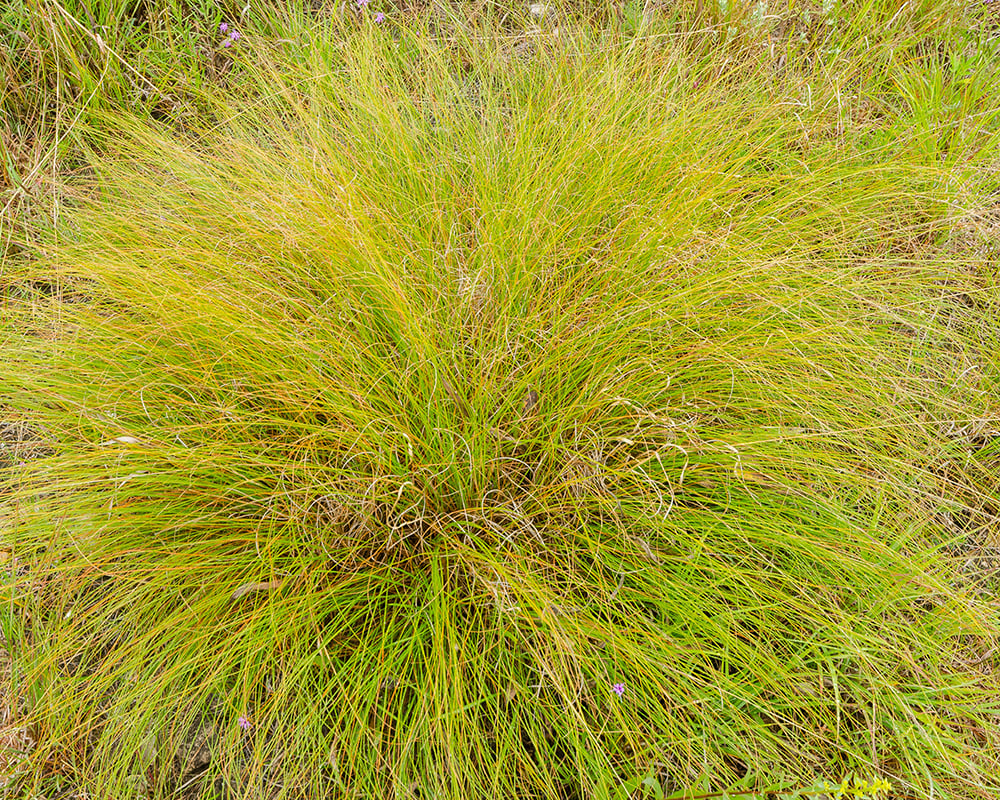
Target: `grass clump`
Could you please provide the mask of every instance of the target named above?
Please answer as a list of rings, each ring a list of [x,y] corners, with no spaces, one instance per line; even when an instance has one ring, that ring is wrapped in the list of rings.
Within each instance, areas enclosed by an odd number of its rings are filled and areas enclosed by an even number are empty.
[[[960,799],[995,791],[997,681],[972,662],[997,642],[995,605],[956,582],[940,552],[955,536],[942,520],[961,516],[966,534],[992,524],[998,383],[995,276],[946,246],[958,222],[956,184],[970,208],[987,192],[969,152],[997,144],[984,64],[964,101],[974,122],[943,145],[938,129],[886,116],[848,125],[872,107],[862,92],[845,108],[843,86],[893,83],[879,52],[829,64],[824,74],[774,74],[748,52],[728,67],[659,40],[601,38],[583,30],[520,65],[501,59],[495,38],[479,35],[444,44],[412,30],[365,25],[337,43],[320,27],[299,29],[295,46],[258,47],[227,94],[204,94],[212,122],[179,129],[141,116],[94,111],[79,134],[93,172],[55,228],[39,233],[35,259],[8,272],[3,395],[51,450],[5,469],[5,512],[18,557],[32,566],[13,583],[7,639],[16,643],[35,747],[19,780],[25,794],[69,785],[98,797],[612,797],[638,774],[666,791],[779,791],[850,771],[881,775],[908,795]]]

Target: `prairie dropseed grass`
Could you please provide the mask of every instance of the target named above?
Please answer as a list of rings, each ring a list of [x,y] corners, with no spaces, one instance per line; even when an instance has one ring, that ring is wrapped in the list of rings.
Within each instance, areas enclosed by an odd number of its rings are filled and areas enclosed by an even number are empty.
[[[948,59],[925,53],[934,13],[867,8],[884,29],[824,7],[825,52],[760,47],[768,9],[714,9],[721,37],[653,35],[640,13],[631,28],[541,27],[523,64],[503,59],[510,35],[495,27],[357,24],[361,2],[340,20],[291,15],[238,21],[247,42],[222,88],[188,84],[175,116],[89,105],[72,127],[80,175],[64,176],[67,200],[55,218],[20,220],[24,254],[4,260],[2,403],[46,448],[2,450],[2,546],[18,559],[1,612],[23,702],[18,719],[34,741],[10,787],[27,798],[69,790],[95,797],[619,798],[633,792],[791,796],[823,774],[839,790],[961,800],[997,792],[996,596],[958,575],[948,555],[996,528],[1000,394],[997,277],[984,253],[959,240],[988,226],[999,136],[988,42]],[[239,33],[217,17],[205,27],[207,44]]]

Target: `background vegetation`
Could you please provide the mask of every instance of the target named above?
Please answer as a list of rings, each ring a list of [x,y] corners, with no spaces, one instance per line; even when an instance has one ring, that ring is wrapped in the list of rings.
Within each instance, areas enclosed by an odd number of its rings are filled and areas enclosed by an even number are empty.
[[[0,370],[0,546],[6,595],[0,609],[11,687],[3,706],[7,792],[22,797],[620,798],[644,794],[788,797],[856,773],[891,798],[992,798],[1000,788],[996,537],[1000,488],[997,22],[992,3],[670,4],[127,3],[28,1],[8,4],[2,18],[2,358]]]

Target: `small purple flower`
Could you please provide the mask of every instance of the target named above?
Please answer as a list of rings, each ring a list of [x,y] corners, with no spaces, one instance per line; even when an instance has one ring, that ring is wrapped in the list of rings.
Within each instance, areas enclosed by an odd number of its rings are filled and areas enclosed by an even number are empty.
[[[219,27],[219,30],[220,34],[225,34],[228,30],[229,25],[225,22],[222,22]]]
[[[363,9],[365,7],[369,4],[370,0],[357,0],[357,5],[359,9]]]
[[[226,48],[230,47],[232,44],[232,40],[230,39],[226,39],[222,44],[223,47]]]
[[[238,719],[238,723],[241,728],[245,731],[249,730],[252,724],[248,718],[244,715],[241,715]]]
[[[230,40],[234,42],[240,39],[242,34],[237,30],[233,30],[229,36]]]
[[[622,683],[617,683],[612,686],[613,691],[620,697],[622,696],[625,690],[625,685]]]
[[[385,18],[385,14],[380,11],[375,14],[374,19],[375,23],[379,23],[383,22]]]

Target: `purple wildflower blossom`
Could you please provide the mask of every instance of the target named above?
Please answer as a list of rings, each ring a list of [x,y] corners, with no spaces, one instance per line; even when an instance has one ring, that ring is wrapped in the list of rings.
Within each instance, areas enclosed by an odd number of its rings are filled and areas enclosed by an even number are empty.
[[[237,30],[233,30],[230,36],[230,40],[234,42],[241,38],[241,33]]]
[[[222,22],[219,27],[219,30],[220,34],[225,34],[228,30],[228,23],[224,22]]]
[[[385,18],[385,14],[380,11],[375,14],[374,19],[375,23],[379,23],[383,22]]]
[[[613,691],[620,697],[622,696],[625,690],[625,685],[622,683],[617,683],[612,686]]]
[[[238,723],[241,728],[245,731],[251,727],[251,723],[249,719],[245,715],[241,715],[238,719]]]
[[[232,44],[232,40],[230,39],[225,39],[227,40],[223,41],[222,46],[226,48],[230,47]]]
[[[357,5],[359,9],[362,9],[367,6],[370,1],[371,0],[357,0]]]

